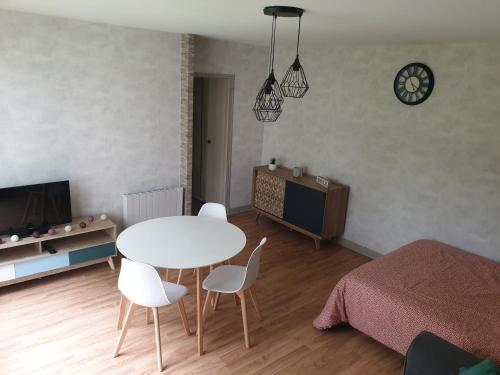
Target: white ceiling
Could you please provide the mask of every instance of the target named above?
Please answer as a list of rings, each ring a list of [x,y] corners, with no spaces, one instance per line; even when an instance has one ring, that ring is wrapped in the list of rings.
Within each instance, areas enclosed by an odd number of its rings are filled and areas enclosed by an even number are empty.
[[[262,8],[268,5],[287,5],[303,7],[306,11],[302,21],[303,40],[308,43],[407,43],[483,41],[500,40],[500,0],[311,0],[274,2],[258,0],[49,0],[0,0],[0,9],[5,9],[105,23],[181,33],[192,33],[220,39],[264,45],[268,44],[270,33],[271,18],[263,15]],[[280,18],[278,22],[277,43],[295,41],[297,19]]]

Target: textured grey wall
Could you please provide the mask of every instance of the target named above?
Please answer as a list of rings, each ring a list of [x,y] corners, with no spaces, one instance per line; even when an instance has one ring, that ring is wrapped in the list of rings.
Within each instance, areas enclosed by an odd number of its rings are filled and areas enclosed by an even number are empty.
[[[156,187],[178,185],[180,145],[179,120],[180,96],[180,35],[127,28],[12,12],[0,11],[0,187],[62,179],[69,179],[71,183],[74,215],[107,212],[117,219],[121,219],[121,194]]]
[[[500,261],[500,44],[469,44],[461,45],[372,46],[364,47],[329,47],[304,49],[301,55],[312,88],[303,100],[287,100],[279,123],[265,127],[262,162],[275,155],[286,166],[306,165],[310,172],[337,179],[351,186],[351,192],[345,238],[359,244],[383,253],[419,238],[434,238]],[[425,62],[433,69],[436,79],[435,91],[426,102],[414,107],[404,105],[395,98],[392,87],[394,76],[401,67],[413,61]],[[277,57],[279,80],[293,58],[293,47],[279,50]]]
[[[230,200],[230,208],[245,206],[250,203],[251,187],[251,174],[252,168],[260,163],[262,148],[263,125],[257,121],[251,110],[253,106],[257,92],[266,77],[268,48],[197,37],[195,43],[195,73],[235,74],[232,154]]]

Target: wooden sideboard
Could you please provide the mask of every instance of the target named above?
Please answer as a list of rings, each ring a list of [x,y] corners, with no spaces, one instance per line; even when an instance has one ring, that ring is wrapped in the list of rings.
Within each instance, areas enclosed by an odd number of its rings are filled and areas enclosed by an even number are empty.
[[[71,232],[66,232],[63,225],[53,227],[56,231],[55,235],[43,234],[40,238],[30,237],[21,238],[18,242],[12,242],[7,236],[2,238],[0,242],[0,287],[50,275],[69,270],[107,261],[112,269],[115,269],[112,257],[116,256],[116,248],[115,243],[117,230],[115,225],[109,218],[96,220],[89,223],[86,217],[75,218],[71,224],[72,228]],[[57,252],[52,254],[44,250],[47,244]],[[85,228],[80,227],[81,222],[87,223]]]
[[[314,239],[316,248],[320,249],[320,240],[329,240],[340,235],[344,232],[349,191],[349,187],[340,183],[331,181],[327,189],[317,183],[315,177],[307,175],[299,178],[293,177],[292,170],[284,167],[279,167],[274,171],[270,171],[267,166],[256,166],[253,171],[252,198],[252,206],[257,212],[257,222],[261,214],[265,216]]]

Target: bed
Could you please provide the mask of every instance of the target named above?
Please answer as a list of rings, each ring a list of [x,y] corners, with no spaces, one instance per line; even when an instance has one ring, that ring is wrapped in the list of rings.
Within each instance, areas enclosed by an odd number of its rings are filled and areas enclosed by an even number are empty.
[[[390,348],[404,355],[413,339],[422,331],[427,330],[482,358],[489,356],[500,364],[500,263],[474,255],[442,243],[430,240],[418,240],[386,255],[378,258],[352,271],[341,279],[333,290],[322,311],[313,323],[314,327],[322,330],[346,323]]]

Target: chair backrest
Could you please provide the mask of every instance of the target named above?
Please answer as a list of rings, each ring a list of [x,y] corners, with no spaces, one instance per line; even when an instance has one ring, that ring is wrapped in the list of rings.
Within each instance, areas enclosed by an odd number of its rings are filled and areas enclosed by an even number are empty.
[[[166,305],[170,303],[164,289],[162,281],[155,268],[149,265],[132,261],[123,257],[118,283],[118,288],[127,299],[133,303],[143,306],[152,307],[157,307]]]
[[[216,218],[227,222],[227,218],[226,209],[224,205],[217,203],[205,203],[201,208],[198,214],[198,216],[203,216]]]
[[[255,282],[257,278],[259,272],[260,264],[260,258],[263,245],[267,242],[267,238],[265,236],[261,241],[259,245],[255,248],[250,257],[247,266],[244,280],[242,286],[239,290],[244,290],[252,286]]]

